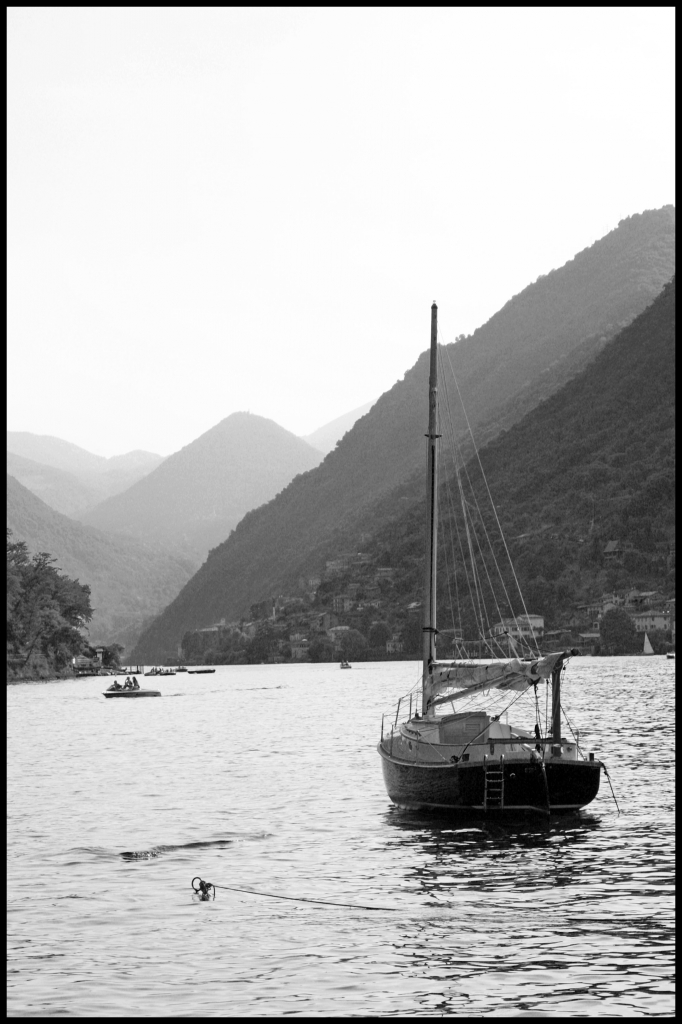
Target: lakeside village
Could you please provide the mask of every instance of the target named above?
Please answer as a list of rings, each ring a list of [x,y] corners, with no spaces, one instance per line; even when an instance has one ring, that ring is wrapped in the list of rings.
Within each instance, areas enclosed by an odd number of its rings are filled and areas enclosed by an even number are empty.
[[[422,656],[422,601],[405,602],[394,568],[376,566],[371,555],[350,552],[326,563],[322,575],[299,579],[298,594],[273,598],[251,605],[249,621],[228,622],[224,620],[185,633],[177,649],[177,660],[189,664],[229,664],[387,660],[410,660]],[[658,655],[675,649],[675,600],[655,591],[630,590],[602,595],[598,600],[576,606],[566,621],[548,631],[543,615],[531,613],[493,623],[489,634],[510,654],[527,651],[537,641],[543,651],[573,646],[586,655],[642,653],[645,632]],[[443,630],[437,638],[439,658],[487,656],[483,642],[465,640],[455,630]]]

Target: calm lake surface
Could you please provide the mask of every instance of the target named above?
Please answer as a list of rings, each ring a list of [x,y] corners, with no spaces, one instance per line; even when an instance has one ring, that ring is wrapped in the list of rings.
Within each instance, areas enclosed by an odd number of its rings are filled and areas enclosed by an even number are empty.
[[[164,693],[160,700],[104,700],[102,679],[8,686],[9,775],[8,868],[8,1010],[11,1016],[361,1016],[672,1016],[673,748],[674,661],[653,657],[572,660],[565,674],[564,703],[585,747],[607,763],[621,810],[619,817],[604,777],[598,799],[578,816],[515,825],[435,819],[393,808],[386,795],[376,748],[382,711],[410,688],[420,673],[418,663],[358,664],[348,673],[333,665],[218,667],[214,675],[184,675],[147,681]],[[290,901],[221,890],[212,902],[197,902],[189,885],[194,875],[218,884],[388,908],[373,911]]]

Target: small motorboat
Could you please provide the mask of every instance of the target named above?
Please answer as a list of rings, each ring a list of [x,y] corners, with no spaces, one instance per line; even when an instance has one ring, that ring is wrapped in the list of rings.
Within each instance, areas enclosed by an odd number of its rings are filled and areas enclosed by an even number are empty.
[[[172,676],[176,674],[176,670],[169,668],[152,667],[149,672],[144,672],[145,676]]]
[[[139,685],[135,687],[128,687],[122,686],[115,681],[107,690],[103,691],[104,698],[125,698],[152,697],[161,696],[160,691],[139,687]]]
[[[345,660],[341,662],[340,667],[342,669],[349,669],[353,667]]]
[[[191,674],[207,674],[215,672],[215,668],[197,668],[195,669],[188,669],[187,671]]]
[[[175,673],[187,672],[188,670],[186,666],[179,666],[175,668]]]
[[[669,660],[674,660],[675,658],[675,652],[667,652],[665,657]]]

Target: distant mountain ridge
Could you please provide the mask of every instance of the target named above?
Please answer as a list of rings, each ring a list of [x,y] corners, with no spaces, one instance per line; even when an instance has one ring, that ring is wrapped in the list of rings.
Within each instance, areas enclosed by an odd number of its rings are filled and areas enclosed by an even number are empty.
[[[107,497],[126,489],[163,462],[163,456],[139,450],[108,458],[96,455],[76,445],[53,436],[7,431],[8,468],[25,486],[57,511],[74,516],[80,515]]]
[[[299,574],[318,569],[325,552],[333,550],[338,537],[374,533],[373,510],[377,501],[422,469],[427,352],[423,352],[413,367],[351,429],[317,469],[292,482],[277,498],[245,516],[228,540],[217,549],[159,619],[142,636],[136,650],[139,657],[161,658],[185,632],[221,618],[235,619],[248,612],[250,604],[279,591]],[[466,401],[470,421],[480,445],[506,430],[589,365],[612,337],[648,305],[674,273],[674,207],[667,207],[626,218],[613,232],[517,295],[470,337],[442,347],[442,392],[455,391],[450,362]],[[453,412],[455,433],[463,440],[466,426],[460,414]],[[428,314],[425,310],[425,344],[428,337]]]
[[[55,511],[8,474],[7,479],[7,525],[12,531],[14,541],[24,540],[32,553],[46,551],[56,558],[58,567],[68,575],[91,587],[94,615],[88,632],[92,643],[121,643],[130,651],[145,621],[158,612],[176,595],[193,571],[194,564],[128,538],[110,536],[75,521]]]
[[[82,521],[103,530],[155,541],[183,552],[197,562],[203,561],[211,547],[221,543],[249,510],[271,499],[296,476],[316,467],[322,460],[323,454],[271,420],[245,412],[239,412],[227,417],[184,448],[170,456],[156,469],[126,491],[107,500],[83,516]]]
[[[303,436],[304,440],[315,448],[326,454],[333,450],[340,439],[354,426],[355,422],[369,411],[375,402],[369,402],[325,424],[309,435]]]
[[[74,518],[101,501],[101,493],[87,485],[73,473],[42,464],[8,451],[7,456],[7,472],[53,509]]]

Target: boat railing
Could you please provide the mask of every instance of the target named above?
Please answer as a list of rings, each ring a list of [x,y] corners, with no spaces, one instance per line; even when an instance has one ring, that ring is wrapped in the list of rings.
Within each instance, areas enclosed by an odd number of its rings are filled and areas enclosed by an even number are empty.
[[[404,726],[411,724],[417,731],[421,720],[420,711],[421,691],[415,690],[398,699],[397,703],[386,713],[381,716],[381,746],[387,753],[391,753],[394,739]],[[465,743],[466,748],[472,747],[487,746],[491,743],[504,747],[523,747],[527,749],[535,749],[548,754],[550,748],[557,746],[557,740],[553,735],[537,736],[516,728],[509,737],[489,736],[491,721],[481,733]],[[559,745],[572,745],[577,742],[575,737],[571,738],[562,736]],[[414,739],[419,739],[419,732],[415,731]]]

